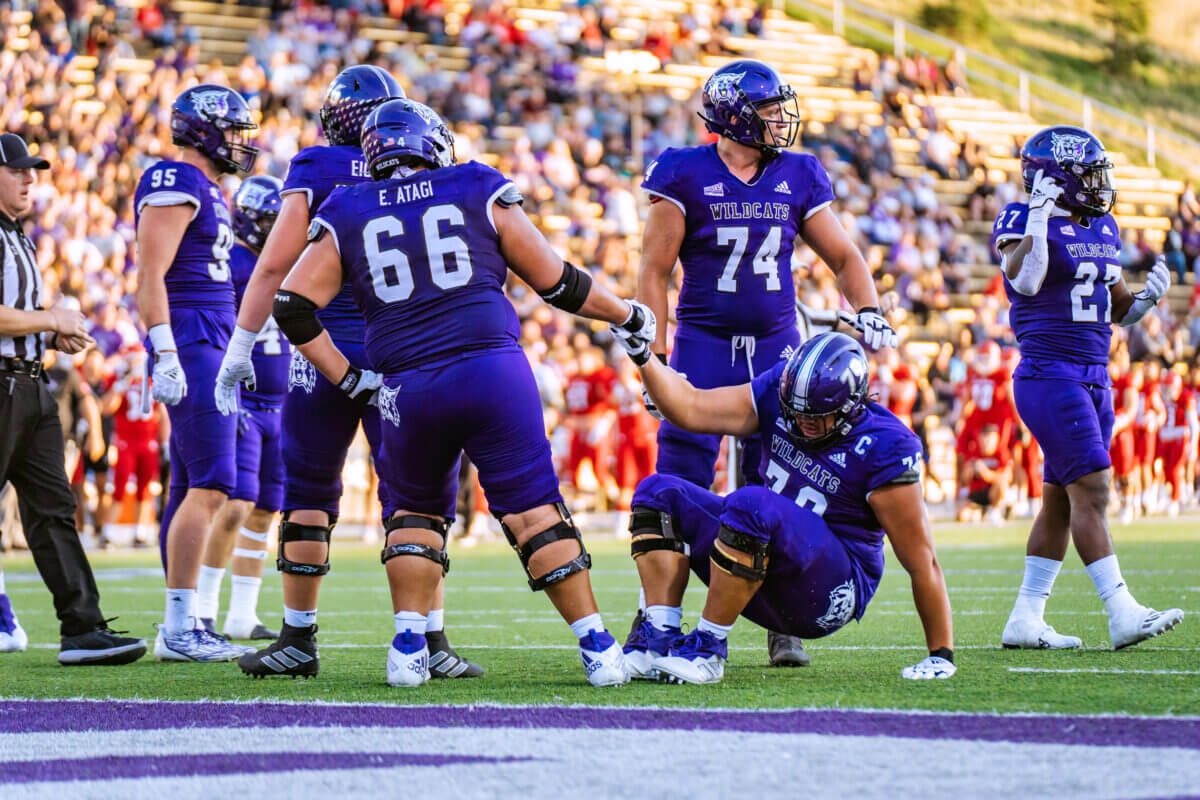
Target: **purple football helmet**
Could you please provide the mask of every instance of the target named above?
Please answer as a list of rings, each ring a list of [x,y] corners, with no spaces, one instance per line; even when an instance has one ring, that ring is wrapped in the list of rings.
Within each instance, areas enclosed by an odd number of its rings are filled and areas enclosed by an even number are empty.
[[[327,139],[331,145],[359,145],[362,123],[369,113],[380,104],[390,99],[401,99],[406,97],[405,92],[392,75],[382,68],[371,65],[356,65],[342,70],[334,79],[328,88],[320,113],[321,124]]]
[[[244,99],[233,89],[213,84],[201,84],[183,91],[176,99],[172,107],[171,118],[172,141],[177,145],[195,148],[209,159],[223,173],[247,172],[252,171],[259,149],[250,144],[250,136],[258,128]]]
[[[233,198],[232,225],[237,237],[256,252],[262,248],[278,215],[281,205],[281,192],[283,185],[279,179],[271,176],[252,176],[242,182]]]
[[[869,365],[861,345],[854,339],[842,333],[828,332],[809,339],[789,356],[780,379],[779,394],[781,414],[791,439],[809,446],[823,446],[847,434],[861,415],[868,397],[869,383]],[[821,418],[834,414],[834,421],[823,434],[814,437],[803,434],[801,423],[806,419]]]
[[[1039,170],[1057,181],[1064,191],[1057,202],[1064,208],[1092,217],[1102,216],[1110,212],[1116,200],[1116,194],[1112,181],[1112,163],[1107,157],[1104,147],[1097,137],[1083,128],[1061,125],[1045,128],[1030,136],[1021,149],[1021,168],[1024,185],[1027,192],[1032,190],[1034,178]]]
[[[771,153],[776,153],[791,146],[796,140],[801,124],[795,92],[772,67],[758,60],[737,60],[722,66],[707,80],[703,88],[703,112],[699,113],[709,131],[745,145],[752,146]],[[776,104],[780,108],[769,120],[761,116],[760,109]]]
[[[386,101],[374,109],[363,123],[361,142],[363,153],[373,179],[380,180],[390,176],[395,167],[421,165],[433,168],[449,166],[455,163],[453,136],[438,114],[424,104],[408,99]]]

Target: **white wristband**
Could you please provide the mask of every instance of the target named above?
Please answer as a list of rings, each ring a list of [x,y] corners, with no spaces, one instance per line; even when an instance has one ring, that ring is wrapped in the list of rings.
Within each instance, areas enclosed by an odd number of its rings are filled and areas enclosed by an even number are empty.
[[[1134,325],[1141,321],[1147,314],[1157,306],[1157,302],[1152,300],[1140,292],[1134,295],[1134,300],[1131,306],[1119,323],[1123,327],[1129,327]]]
[[[162,353],[166,352],[177,351],[177,349],[169,323],[161,323],[152,327],[147,332],[156,353]]]
[[[237,325],[229,341],[228,352],[234,356],[239,356],[245,359],[250,359],[253,348],[257,339],[257,334],[251,331],[244,329]]]

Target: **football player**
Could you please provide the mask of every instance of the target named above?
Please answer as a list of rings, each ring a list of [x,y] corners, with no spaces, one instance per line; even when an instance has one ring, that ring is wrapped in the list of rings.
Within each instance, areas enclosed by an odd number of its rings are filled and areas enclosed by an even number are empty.
[[[379,456],[380,422],[377,409],[352,402],[299,354],[294,352],[282,416],[285,492],[276,567],[282,572],[285,632],[301,643],[314,642],[321,576],[329,571],[329,541],[339,513],[344,459],[361,423],[374,459]],[[311,216],[335,188],[369,180],[359,141],[362,121],[378,104],[405,94],[392,75],[377,66],[361,65],[344,69],[329,85],[320,115],[328,145],[305,148],[293,158],[284,182],[280,215],[244,293],[237,327],[223,362],[216,389],[218,407],[228,414],[236,413],[238,384],[255,385],[251,353],[259,331],[270,316],[272,297],[302,251]],[[321,319],[343,353],[359,368],[369,367],[364,346],[365,322],[347,284],[321,313]],[[440,597],[430,622],[431,663],[436,677],[474,677],[482,674],[482,668],[459,657],[444,635]],[[307,659],[259,659],[259,675],[312,676],[320,669],[315,648]],[[387,506],[386,487],[380,484],[381,504]]]
[[[167,405],[171,426],[170,444],[171,485],[159,535],[167,585],[165,619],[156,636],[155,655],[159,660],[220,661],[234,659],[246,650],[206,631],[198,620],[196,601],[197,576],[209,529],[218,511],[236,485],[236,421],[219,413],[210,390],[234,326],[236,311],[230,272],[230,252],[234,239],[229,210],[216,181],[221,175],[252,170],[258,151],[248,140],[257,127],[243,98],[230,88],[203,83],[180,94],[171,108],[172,141],[181,148],[178,160],[163,160],[144,171],[135,194],[138,255],[137,305],[148,333],[148,350],[152,358],[152,397]],[[143,393],[144,408],[149,409],[150,393]]]
[[[270,316],[257,337],[252,354],[256,386],[242,389],[236,451],[237,485],[215,520],[198,577],[198,604],[201,623],[215,633],[220,591],[226,565],[232,560],[230,607],[222,630],[225,636],[235,639],[275,639],[278,634],[266,628],[258,618],[257,607],[270,522],[282,503],[284,477],[281,446],[280,412],[287,389],[291,350]],[[270,176],[253,176],[243,181],[233,199],[233,228],[237,241],[231,251],[231,272],[236,298],[239,304],[258,257],[280,210],[282,181]]]
[[[1011,304],[1010,319],[1022,356],[1014,375],[1014,395],[1019,414],[1041,446],[1045,456],[1043,504],[1029,536],[1023,582],[1001,639],[1010,648],[1075,648],[1082,645],[1078,637],[1061,635],[1044,621],[1044,609],[1071,539],[1107,611],[1112,646],[1119,650],[1174,628],[1184,616],[1178,608],[1161,612],[1139,605],[1125,584],[1106,524],[1111,472],[1110,448],[1114,414],[1108,369],[1112,323],[1133,326],[1156,307],[1169,288],[1170,274],[1162,258],[1152,267],[1143,290],[1132,294],[1123,279],[1119,262],[1120,233],[1110,211],[1115,201],[1110,162],[1100,141],[1088,131],[1070,126],[1053,126],[1033,134],[1022,147],[1021,168],[1028,201],[1008,204],[994,223],[994,243],[1003,257],[1005,291]]]
[[[1170,370],[1166,374],[1161,384],[1166,417],[1165,422],[1158,435],[1165,479],[1170,488],[1170,499],[1167,509],[1168,517],[1178,517],[1181,506],[1186,500],[1185,485],[1189,494],[1191,487],[1186,481],[1186,460],[1200,424],[1198,420],[1195,396],[1185,385],[1182,375],[1178,371]]]
[[[642,184],[651,201],[644,233],[638,296],[662,321],[653,350],[666,362],[667,288],[678,260],[683,271],[670,364],[700,388],[738,385],[771,368],[787,348],[800,344],[791,267],[794,242],[799,235],[833,271],[870,349],[896,345],[897,337],[878,309],[879,300],[868,266],[829,207],[834,198],[829,178],[815,156],[787,151],[801,128],[795,92],[763,61],[737,60],[720,67],[704,84],[702,117],[708,130],[720,137],[714,145],[666,149],[647,170]],[[712,485],[720,437],[681,430],[668,420],[660,424],[656,472],[681,477],[706,489]],[[743,480],[760,484],[758,443],[749,439],[741,460]]]
[[[656,474],[643,481],[635,493],[630,527],[632,546],[647,603],[647,619],[635,630],[625,656],[632,676],[712,684],[721,681],[727,656],[726,638],[739,615],[769,629],[805,639],[827,636],[863,614],[883,575],[885,535],[911,579],[914,600],[924,628],[929,657],[901,671],[906,679],[949,678],[955,673],[951,611],[943,576],[935,554],[921,489],[922,448],[917,436],[882,406],[868,400],[868,363],[862,347],[848,335],[831,332],[816,336],[770,370],[741,385],[701,390],[655,359],[631,352],[656,407],[679,428],[710,434],[759,437],[767,486],[746,486],[723,498],[676,475]],[[680,619],[666,612],[679,609],[688,580],[688,566],[710,587],[698,626],[686,636],[679,636]],[[649,570],[642,563],[649,552],[667,556]]]
[[[518,319],[503,289],[510,267],[550,303],[569,312],[619,325],[620,335],[635,338],[645,354],[654,335],[654,318],[644,307],[618,299],[580,269],[561,260],[520,209],[521,193],[503,175],[477,162],[455,165],[451,134],[433,110],[409,100],[393,100],[378,106],[364,122],[361,145],[374,182],[335,190],[314,216],[309,245],[275,297],[274,315],[293,345],[354,403],[377,405],[384,421],[379,480],[388,486],[383,556],[392,596],[396,634],[388,651],[386,673],[390,686],[417,686],[429,680],[426,620],[447,567],[446,532],[455,514],[458,461],[464,451],[476,466],[490,507],[525,567],[532,590],[544,590],[576,635],[589,683],[606,686],[628,681],[621,649],[605,629],[589,584],[590,559],[560,495],[534,376],[518,341]],[[377,372],[356,367],[340,352],[316,315],[348,279],[367,320],[366,351]]]

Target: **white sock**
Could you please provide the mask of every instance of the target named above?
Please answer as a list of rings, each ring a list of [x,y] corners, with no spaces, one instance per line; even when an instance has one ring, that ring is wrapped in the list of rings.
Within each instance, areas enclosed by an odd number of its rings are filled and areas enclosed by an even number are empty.
[[[401,611],[394,614],[395,634],[400,634],[406,631],[406,630],[418,635],[424,636],[427,629],[427,616],[416,612],[405,611]]]
[[[196,588],[197,602],[197,615],[204,619],[215,619],[219,611],[220,589],[225,572],[225,568],[214,568],[204,565],[200,565]]]
[[[1085,566],[1110,617],[1131,607],[1137,606],[1123,579],[1116,555],[1112,554]]]
[[[4,574],[2,570],[0,570],[0,594],[6,594],[6,587],[5,583]]]
[[[247,576],[232,575],[230,603],[227,618],[240,619],[258,619],[257,610],[257,602],[263,578]]]
[[[165,632],[171,634],[177,633],[195,628],[197,624],[196,619],[196,589],[175,589],[167,588],[164,619]]]
[[[639,589],[638,606],[639,610],[646,611],[646,601],[644,589]]]
[[[583,639],[590,631],[604,631],[604,626],[600,613],[594,613],[580,618],[569,624],[572,630],[577,639]]]
[[[712,622],[701,616],[696,629],[707,632],[719,640],[725,640],[728,634],[732,629],[733,625],[724,626]]]
[[[1011,616],[1031,618],[1042,620],[1046,603],[1051,593],[1054,582],[1062,567],[1062,562],[1042,557],[1026,555],[1024,576]]]
[[[669,628],[680,628],[682,620],[682,606],[650,605],[645,608],[646,617],[650,623],[660,630],[665,630]]]
[[[435,609],[430,611],[426,618],[426,632],[431,632],[442,631],[444,628],[444,609]]]
[[[308,627],[316,624],[317,613],[317,609],[307,610],[297,610],[284,606],[284,622],[288,625],[294,627]]]

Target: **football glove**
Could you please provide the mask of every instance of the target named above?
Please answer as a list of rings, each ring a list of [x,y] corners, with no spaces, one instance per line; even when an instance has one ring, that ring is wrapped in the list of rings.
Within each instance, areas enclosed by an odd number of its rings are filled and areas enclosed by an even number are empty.
[[[1045,176],[1042,170],[1038,170],[1034,178],[1030,192],[1028,205],[1031,213],[1038,212],[1048,215],[1055,208],[1056,202],[1063,193],[1063,189],[1055,179],[1049,176]]]
[[[363,370],[351,365],[339,383],[339,388],[353,399],[360,400],[366,403],[374,405],[380,388],[382,384],[383,377],[380,373],[370,370]]]
[[[902,678],[913,680],[948,679],[956,673],[956,667],[952,661],[939,656],[930,655],[917,664],[902,669]]]
[[[155,352],[155,359],[152,373],[152,398],[169,406],[177,405],[187,394],[187,388],[186,377],[176,351]]]
[[[1144,288],[1139,292],[1135,294],[1135,298],[1144,298],[1155,306],[1166,295],[1171,283],[1171,273],[1166,263],[1165,256],[1159,255],[1147,276]]]
[[[865,307],[855,315],[845,312],[839,312],[838,318],[842,322],[855,330],[862,336],[864,344],[871,350],[877,350],[887,347],[896,347],[898,343],[898,335],[883,316],[879,314],[877,309],[870,307]]]
[[[252,361],[252,352],[256,335],[237,326],[223,358],[217,378],[214,392],[217,409],[224,415],[236,413],[239,407],[239,384],[244,384],[248,390],[254,390],[256,378]]]
[[[632,359],[637,366],[643,366],[652,355],[649,348],[656,336],[656,319],[652,311],[646,306],[636,301],[628,301],[631,308],[630,314],[626,321],[619,325],[610,325],[610,330],[616,340]]]

